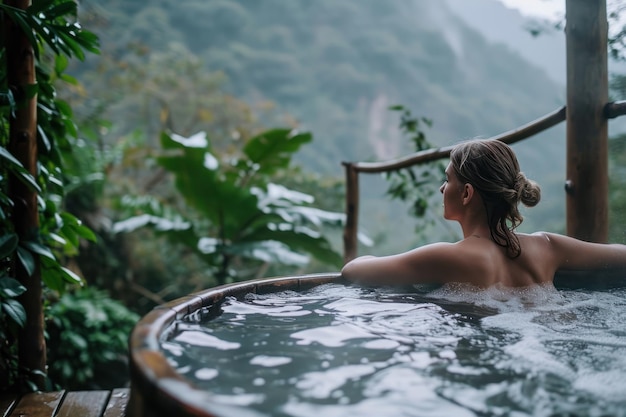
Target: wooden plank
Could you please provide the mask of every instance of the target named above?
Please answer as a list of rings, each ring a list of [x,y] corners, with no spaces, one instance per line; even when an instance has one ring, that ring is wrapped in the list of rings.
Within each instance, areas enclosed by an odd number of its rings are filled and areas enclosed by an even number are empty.
[[[13,411],[9,416],[22,417],[53,417],[57,408],[65,393],[65,391],[57,391],[55,392],[33,393],[26,394],[22,397]]]
[[[54,417],[101,417],[110,396],[110,391],[77,391],[75,392],[68,392],[62,402],[57,415]]]
[[[104,413],[103,417],[124,417],[126,414],[126,410],[130,394],[130,389],[126,388],[119,388],[113,390],[110,397]]]
[[[3,394],[0,398],[0,417],[8,417],[13,409],[17,402],[17,396],[13,394]]]

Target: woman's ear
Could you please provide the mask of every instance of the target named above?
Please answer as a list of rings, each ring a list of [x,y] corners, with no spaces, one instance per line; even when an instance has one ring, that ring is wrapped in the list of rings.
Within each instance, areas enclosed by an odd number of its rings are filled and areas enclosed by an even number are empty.
[[[472,200],[474,196],[475,190],[472,184],[468,183],[464,184],[462,200],[463,205],[468,205]]]

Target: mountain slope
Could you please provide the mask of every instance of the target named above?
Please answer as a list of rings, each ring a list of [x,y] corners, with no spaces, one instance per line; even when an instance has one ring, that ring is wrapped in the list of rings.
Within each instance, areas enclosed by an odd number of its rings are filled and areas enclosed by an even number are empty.
[[[411,150],[397,131],[398,116],[387,109],[389,105],[404,104],[417,115],[433,119],[433,127],[426,132],[429,140],[438,145],[448,145],[469,137],[488,137],[515,128],[564,105],[564,87],[551,79],[546,71],[528,62],[521,54],[502,44],[494,43],[468,24],[444,2],[425,0],[402,1],[358,0],[261,0],[190,0],[180,3],[163,0],[111,0],[99,10],[107,21],[106,29],[100,33],[104,44],[122,54],[132,54],[129,44],[142,44],[149,52],[167,49],[169,42],[180,42],[205,62],[207,70],[224,72],[228,78],[227,89],[237,96],[252,101],[273,100],[280,110],[293,115],[302,127],[313,132],[315,140],[300,156],[299,162],[309,170],[341,176],[341,160],[384,160],[405,154]],[[542,217],[548,223],[562,220],[562,184],[564,173],[564,137],[561,127],[516,146],[526,172],[555,192],[545,193],[548,207],[558,207]],[[503,12],[498,24],[507,27],[518,24]],[[378,193],[363,198],[379,199],[382,185],[370,186]]]

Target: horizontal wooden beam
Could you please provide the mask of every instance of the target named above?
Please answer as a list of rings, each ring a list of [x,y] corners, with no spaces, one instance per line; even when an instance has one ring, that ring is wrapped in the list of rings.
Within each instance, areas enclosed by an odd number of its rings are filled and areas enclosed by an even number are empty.
[[[621,116],[626,115],[626,101],[617,101],[613,102],[610,102],[605,105],[604,110],[604,114],[607,119],[612,119]]]
[[[400,158],[388,161],[380,162],[357,162],[355,163],[343,162],[344,166],[350,165],[356,172],[371,173],[377,173],[397,170],[418,164],[448,157],[454,145],[444,147],[429,149]],[[501,134],[494,136],[489,139],[502,141],[509,144],[525,139],[550,128],[566,120],[566,107],[564,106],[546,115],[527,124]]]

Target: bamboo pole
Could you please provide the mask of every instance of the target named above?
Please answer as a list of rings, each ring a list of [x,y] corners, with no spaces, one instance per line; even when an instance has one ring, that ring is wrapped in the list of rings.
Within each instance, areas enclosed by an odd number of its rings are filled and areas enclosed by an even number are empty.
[[[35,66],[35,57],[33,47],[18,25],[5,16],[3,24],[5,32],[7,64],[7,75],[8,85],[16,95],[17,109],[10,119],[8,150],[33,176],[37,176],[37,96],[28,98],[25,93],[26,87],[36,83]],[[19,366],[24,370],[40,371],[39,375],[31,374],[29,379],[43,389],[46,364],[46,347],[44,335],[44,324],[41,276],[38,261],[33,275],[29,275],[19,261],[15,261],[15,277],[28,289],[19,299],[26,312],[27,318],[25,327],[20,330],[18,341]],[[39,222],[37,200],[37,193],[26,186],[11,174],[9,178],[9,195],[15,205],[12,214],[14,227],[20,241],[34,240],[38,234]],[[24,10],[31,4],[30,0],[6,0],[7,5]]]
[[[608,124],[605,114],[605,106],[608,100],[608,76],[607,49],[608,27],[606,8],[606,0],[566,0],[567,99],[567,173],[566,188],[567,234],[583,240],[599,242],[606,242],[608,238]]]

